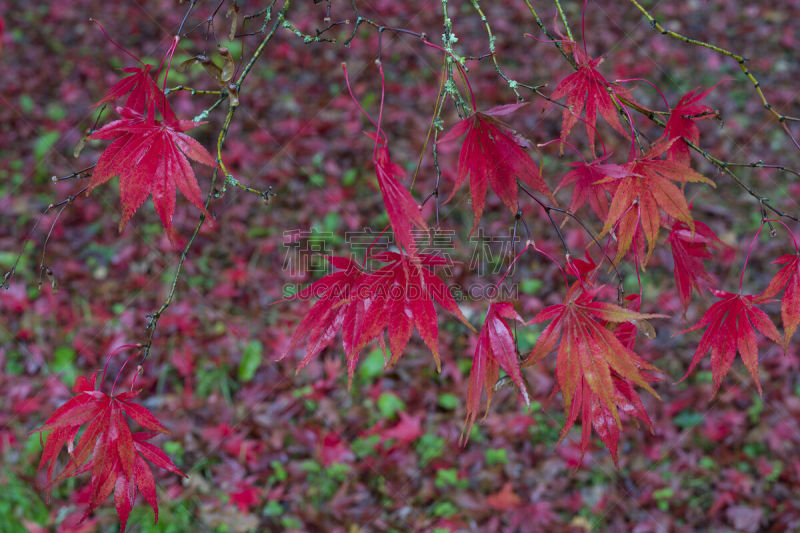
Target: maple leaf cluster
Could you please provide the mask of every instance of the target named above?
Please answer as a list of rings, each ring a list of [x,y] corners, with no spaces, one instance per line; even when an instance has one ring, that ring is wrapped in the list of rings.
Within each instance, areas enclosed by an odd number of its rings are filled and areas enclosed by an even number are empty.
[[[549,307],[526,323],[509,302],[491,301],[474,352],[467,393],[465,425],[462,440],[469,436],[485,393],[487,411],[502,369],[527,405],[530,401],[521,371],[555,350],[557,387],[562,393],[567,414],[562,440],[580,415],[582,422],[581,452],[586,452],[592,426],[617,462],[622,412],[653,428],[635,387],[657,396],[651,385],[656,369],[633,351],[638,326],[652,334],[648,319],[664,317],[594,300],[604,289],[593,284],[599,267],[587,253],[587,261],[571,259],[566,269],[579,279],[569,288],[563,304]],[[350,380],[361,350],[375,339],[384,347],[384,333],[388,334],[390,353],[386,365],[397,363],[415,326],[439,366],[434,300],[469,326],[441,280],[429,270],[439,259],[418,253],[411,229],[429,230],[411,193],[402,185],[403,169],[391,161],[383,134],[374,134],[376,175],[390,223],[402,253],[386,252],[371,259],[390,263],[376,272],[367,272],[351,259],[333,256],[327,259],[339,270],[311,284],[292,299],[318,298],[295,330],[283,357],[294,351],[304,338],[309,338],[300,369],[332,343],[340,331]],[[661,226],[669,228],[679,295],[685,310],[694,291],[713,281],[702,265],[712,249],[725,246],[705,224],[693,220],[683,187],[688,183],[715,184],[690,168],[677,144],[698,140],[692,114],[702,110],[697,104],[709,91],[684,97],[671,115],[670,126],[649,150],[621,164],[608,163],[609,153],[590,162],[571,163],[555,191],[573,186],[570,209],[573,213],[587,204],[603,223],[602,234],[611,234],[616,245],[616,264],[632,250],[636,262],[643,268],[656,247]],[[462,138],[454,186],[444,203],[450,201],[464,182],[469,178],[474,230],[482,217],[489,187],[515,216],[519,210],[519,188],[525,186],[550,201],[555,201],[536,164],[525,150],[531,145],[500,119],[524,108],[522,102],[471,113],[437,141],[443,145]],[[601,61],[570,45],[577,69],[557,86],[552,98],[568,98],[562,117],[561,141],[565,140],[585,109],[587,133],[593,153],[598,111],[616,131],[627,136],[619,121],[617,107],[635,101],[627,89],[607,81],[597,69]],[[527,324],[549,321],[530,355],[519,354],[511,323]],[[427,296],[414,299],[408,295],[414,291]]]
[[[654,113],[637,102],[623,80],[609,81],[600,69],[603,60],[561,36],[560,43],[575,69],[556,85],[548,101],[563,100],[559,140],[562,150],[579,121],[584,123],[591,157],[572,163],[552,193],[530,152],[532,144],[502,120],[524,109],[524,102],[479,111],[473,94],[471,113],[461,102],[459,121],[436,142],[443,146],[461,139],[455,177],[446,205],[469,179],[473,219],[471,234],[481,223],[490,189],[515,217],[521,217],[521,189],[542,207],[565,247],[565,264],[538,249],[530,237],[523,252],[533,248],[557,263],[566,283],[563,303],[547,306],[527,322],[510,301],[489,301],[482,327],[476,333],[436,270],[450,262],[419,251],[412,229],[431,231],[411,190],[404,186],[405,171],[392,160],[379,115],[372,158],[377,184],[399,250],[367,255],[362,265],[347,257],[327,256],[335,270],[286,300],[312,301],[280,357],[288,356],[306,343],[298,372],[340,337],[350,385],[361,352],[371,341],[380,344],[387,368],[399,362],[416,330],[440,371],[437,306],[452,314],[477,335],[467,390],[463,442],[469,437],[484,398],[487,412],[499,381],[507,379],[527,406],[531,402],[523,371],[555,353],[555,391],[562,395],[566,417],[560,436],[560,443],[581,418],[581,458],[588,449],[593,429],[618,465],[621,427],[626,416],[654,430],[639,393],[643,390],[656,398],[657,369],[635,351],[639,331],[652,338],[654,330],[648,321],[666,316],[640,312],[640,295],[608,304],[606,287],[597,281],[601,269],[586,251],[586,260],[574,259],[550,211],[575,219],[602,250],[599,239],[607,238],[613,268],[630,255],[637,273],[646,267],[666,227],[674,265],[673,271],[681,310],[686,313],[694,293],[708,292],[719,298],[687,333],[705,329],[683,379],[710,353],[714,397],[738,352],[759,389],[757,332],[786,348],[800,325],[800,254],[779,257],[780,270],[760,295],[719,291],[704,264],[729,248],[706,224],[694,220],[686,192],[690,184],[717,185],[691,168],[690,147],[700,141],[698,122],[718,115],[702,102],[713,88],[689,91],[671,109],[666,102],[664,130],[646,149],[641,145],[629,109]],[[122,104],[114,107],[120,118],[91,133],[89,139],[110,141],[94,167],[88,192],[118,176],[122,211],[120,231],[149,197],[171,241],[174,237],[173,221],[177,191],[204,214],[208,215],[191,161],[214,168],[219,162],[197,141],[185,133],[202,122],[178,120],[165,95],[166,77],[178,37],[154,74],[152,64],[129,68],[96,105]],[[74,387],[75,396],[56,410],[37,432],[50,431],[38,469],[46,469],[47,489],[65,479],[89,472],[91,493],[86,517],[111,495],[124,531],[138,492],[158,515],[155,480],[148,463],[184,476],[163,452],[147,441],[168,430],[148,411],[133,401],[140,391],[109,395],[95,389],[97,372],[88,379],[80,376]],[[632,145],[627,161],[612,163],[598,129],[598,117]],[[530,353],[520,354],[515,328],[546,323]],[[782,292],[783,335],[759,306],[770,302]],[[387,432],[410,442],[420,431],[418,421],[403,416],[401,424]],[[256,502],[258,490],[244,482],[233,495],[235,503],[245,511]],[[509,485],[492,500],[496,509],[519,507],[520,501]],[[588,206],[602,228],[597,237],[574,214]],[[557,206],[554,194],[572,188],[568,211]],[[231,81],[235,66],[230,54],[225,73],[215,76],[220,83]],[[63,470],[55,476],[58,457],[66,446],[69,458]],[[336,448],[342,439],[331,433],[329,447]],[[132,432],[128,421],[133,420],[146,431]],[[455,60],[467,88],[466,73]],[[383,266],[366,269],[367,260]],[[602,144],[602,156],[597,153],[596,140]],[[438,186],[428,198],[439,196]]]
[[[704,264],[720,253],[727,258],[732,250],[704,222],[695,221],[686,194],[689,183],[717,187],[712,180],[692,169],[689,148],[699,142],[698,122],[718,115],[701,101],[714,89],[695,89],[682,96],[674,108],[667,107],[663,133],[645,149],[639,143],[628,108],[654,113],[637,102],[622,82],[610,82],[599,70],[602,61],[562,36],[561,45],[573,57],[575,71],[561,80],[552,93],[552,101],[564,99],[560,140],[562,147],[579,121],[584,122],[592,159],[571,163],[555,189],[555,193],[572,188],[568,211],[559,208],[538,166],[527,151],[532,145],[501,120],[522,110],[525,102],[479,111],[473,98],[472,110],[436,141],[441,147],[461,139],[453,187],[444,203],[449,202],[468,179],[473,216],[472,233],[481,221],[490,188],[514,216],[520,216],[520,188],[550,214],[554,209],[576,219],[600,247],[598,239],[608,236],[614,267],[630,255],[637,272],[647,266],[665,227],[672,254],[678,299],[685,315],[693,294],[708,291],[720,298],[688,333],[707,327],[687,371],[687,377],[706,353],[710,352],[715,395],[738,350],[757,384],[758,351],[755,331],[785,346],[800,324],[800,265],[796,257],[786,256],[778,260],[784,266],[761,296],[742,296],[713,289],[715,279]],[[522,370],[556,352],[556,388],[563,396],[566,418],[560,441],[581,417],[581,454],[588,450],[592,427],[617,461],[622,414],[641,422],[652,431],[652,423],[638,394],[641,389],[658,398],[651,384],[658,380],[655,367],[634,352],[638,329],[651,338],[655,333],[648,320],[666,316],[639,312],[640,296],[630,300],[627,307],[597,300],[605,289],[596,282],[600,268],[586,252],[586,261],[571,258],[568,250],[563,272],[578,278],[568,288],[563,303],[547,307],[527,323],[509,301],[490,301],[477,340],[468,384],[463,442],[469,437],[485,395],[487,412],[498,382],[505,379],[515,386],[525,404],[531,403]],[[371,258],[390,264],[370,273],[348,258],[328,258],[338,271],[313,283],[294,298],[317,298],[295,331],[283,356],[292,353],[306,337],[308,341],[300,369],[332,343],[340,331],[350,380],[361,350],[375,339],[385,351],[384,334],[388,335],[391,356],[386,358],[387,366],[397,363],[415,327],[439,365],[435,302],[470,326],[441,281],[429,270],[438,260],[419,253],[411,229],[430,230],[412,193],[403,186],[404,171],[390,160],[387,142],[378,122],[373,161],[386,212],[401,253],[388,252]],[[612,163],[604,145],[597,157],[598,115],[632,144],[628,161]],[[516,326],[547,322],[530,354],[520,354],[515,336]],[[775,326],[758,306],[782,291],[783,341]],[[574,214],[588,205],[603,227],[596,238]],[[619,115],[625,115],[630,129],[623,128]]]
[[[75,396],[59,407],[35,433],[49,431],[39,465],[39,471],[46,467],[48,498],[51,487],[62,480],[90,472],[91,495],[84,519],[113,493],[115,507],[124,531],[138,491],[153,509],[158,522],[158,506],[154,476],[147,462],[176,474],[185,476],[164,452],[148,441],[159,433],[168,433],[167,429],[145,408],[131,400],[140,394],[139,390],[109,395],[95,389],[97,372],[88,379],[83,376],[78,377],[73,388]],[[54,477],[58,456],[65,445],[70,456],[62,472]],[[132,432],[127,419],[135,421],[146,432]]]

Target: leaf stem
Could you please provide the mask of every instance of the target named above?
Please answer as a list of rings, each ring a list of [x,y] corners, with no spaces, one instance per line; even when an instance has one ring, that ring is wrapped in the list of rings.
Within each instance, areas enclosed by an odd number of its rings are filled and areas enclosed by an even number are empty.
[[[741,297],[742,291],[743,280],[748,263],[755,244],[766,222],[763,219],[749,246],[740,277],[739,288],[738,292]]]

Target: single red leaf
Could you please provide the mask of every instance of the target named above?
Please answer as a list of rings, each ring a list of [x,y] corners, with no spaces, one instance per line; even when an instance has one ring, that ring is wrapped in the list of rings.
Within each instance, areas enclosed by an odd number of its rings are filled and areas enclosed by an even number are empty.
[[[787,254],[773,261],[777,264],[784,265],[775,275],[765,290],[759,297],[759,301],[763,301],[773,297],[785,288],[781,306],[782,323],[784,329],[783,348],[787,351],[790,340],[800,325],[800,254]]]
[[[120,198],[123,210],[120,231],[148,196],[152,196],[155,209],[170,237],[175,204],[176,188],[194,205],[206,213],[198,183],[187,157],[202,164],[215,167],[217,162],[198,142],[182,132],[199,124],[183,122],[169,125],[126,108],[116,108],[122,118],[106,125],[91,135],[92,139],[113,140],[99,159],[94,169],[89,187],[89,191],[119,175]]]
[[[512,484],[510,482],[505,484],[499,492],[490,495],[486,497],[486,503],[491,508],[498,511],[507,511],[518,508],[522,506],[522,500],[513,490]]]
[[[412,224],[427,233],[428,227],[421,213],[419,205],[408,190],[401,183],[405,173],[401,167],[390,160],[388,148],[384,145],[378,147],[374,161],[378,183],[383,197],[383,201],[398,245],[410,255],[415,255],[417,250],[412,233]]]
[[[73,389],[77,394],[57,410],[37,432],[53,430],[47,439],[39,466],[40,471],[47,465],[47,485],[48,495],[53,483],[91,471],[89,503],[83,517],[88,516],[112,494],[123,532],[134,504],[137,488],[154,509],[157,523],[158,515],[155,488],[152,473],[146,465],[146,460],[177,474],[183,475],[166,455],[156,447],[143,441],[153,437],[155,433],[131,433],[126,414],[146,428],[166,433],[164,426],[146,409],[130,401],[137,394],[128,393],[112,396],[94,390],[96,373],[89,381],[83,377],[78,378]],[[53,479],[53,470],[60,451],[66,444],[70,458],[62,473]],[[88,424],[78,438],[80,428]]]
[[[455,185],[445,202],[449,202],[468,176],[469,177],[474,216],[473,231],[480,219],[485,205],[485,199],[489,185],[511,212],[516,213],[518,209],[518,180],[552,200],[552,196],[535,163],[521,146],[525,141],[521,140],[511,128],[494,117],[510,114],[526,104],[513,104],[491,109],[485,112],[476,112],[459,122],[446,134],[438,139],[438,143],[445,143],[466,134],[459,155],[458,169]]]
[[[670,146],[667,155],[669,159],[686,166],[690,165],[690,147],[685,141],[693,142],[696,146],[699,142],[699,128],[695,122],[717,116],[716,112],[708,106],[700,103],[714,88],[716,85],[702,92],[698,88],[688,92],[681,98],[676,106],[671,109],[669,118],[666,124],[662,138],[669,140],[682,139]]]
[[[723,248],[727,247],[708,226],[701,222],[694,221],[694,232],[686,222],[675,221],[671,229],[668,239],[671,248],[674,264],[674,275],[679,298],[684,314],[688,308],[693,290],[700,292],[706,286],[714,280],[706,271],[702,260],[712,258],[711,247]]]
[[[230,494],[230,503],[234,504],[239,510],[242,513],[248,513],[252,507],[258,504],[261,500],[261,495],[262,491],[259,487],[253,486],[250,482],[243,480],[238,483],[235,490]]]
[[[684,381],[708,352],[711,352],[711,367],[713,378],[712,398],[716,395],[723,379],[728,372],[738,350],[746,367],[753,378],[760,395],[762,391],[758,376],[758,356],[757,341],[753,326],[769,339],[780,344],[781,339],[777,329],[764,312],[754,305],[765,300],[762,296],[734,294],[718,290],[710,291],[721,300],[712,305],[698,323],[679,333],[684,333],[706,328],[686,373],[679,382]]]
[[[602,220],[607,219],[609,206],[608,195],[614,189],[607,183],[600,183],[608,174],[610,165],[605,165],[599,159],[589,163],[581,162],[569,163],[574,168],[563,176],[553,194],[563,188],[574,184],[569,209],[574,213],[587,202],[595,214]]]
[[[403,411],[397,412],[400,419],[396,425],[390,428],[383,430],[380,434],[382,441],[393,439],[399,444],[405,446],[409,445],[415,440],[423,435],[422,423],[423,417],[410,415]]]
[[[567,76],[557,85],[552,94],[552,99],[556,100],[566,97],[566,106],[563,110],[561,140],[566,141],[567,137],[578,121],[585,106],[586,114],[585,121],[587,134],[592,153],[595,153],[596,123],[598,112],[617,132],[628,138],[628,132],[623,129],[618,117],[618,112],[611,94],[633,102],[632,96],[626,89],[618,85],[609,83],[596,67],[603,61],[602,57],[590,58],[580,46],[572,46],[577,71]]]
[[[157,84],[150,73],[153,65],[144,64],[140,67],[131,67],[123,68],[122,71],[131,75],[123,77],[115,83],[101,100],[96,103],[93,107],[114,102],[128,95],[124,106],[138,113],[145,115],[156,109],[161,112],[164,121],[173,125],[177,120],[161,89]]]
[[[370,257],[373,261],[389,263],[373,273],[364,272],[354,263],[345,258],[329,258],[333,265],[347,266],[347,270],[327,275],[299,293],[304,299],[313,296],[318,298],[295,330],[281,359],[294,350],[304,338],[308,338],[305,355],[299,366],[298,371],[309,363],[311,359],[332,343],[340,330],[348,368],[348,375],[351,382],[360,351],[372,340],[383,339],[384,332],[388,334],[391,353],[390,364],[394,364],[403,352],[412,332],[415,327],[431,351],[438,369],[440,365],[438,353],[438,328],[434,300],[471,328],[446,286],[429,268],[441,264],[438,258],[423,253],[413,257],[392,252],[384,252]]]
[[[468,388],[465,425],[461,437],[462,443],[466,442],[479,411],[482,393],[486,392],[487,402],[487,413],[491,403],[500,368],[506,372],[519,391],[527,406],[531,403],[520,372],[519,356],[513,334],[508,322],[510,320],[525,324],[510,302],[492,302],[489,307],[484,323],[480,331],[471,369]]]

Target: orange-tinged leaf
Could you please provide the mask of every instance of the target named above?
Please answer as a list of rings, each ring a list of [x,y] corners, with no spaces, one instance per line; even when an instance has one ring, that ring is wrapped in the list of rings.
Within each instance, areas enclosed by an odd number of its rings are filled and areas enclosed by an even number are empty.
[[[620,428],[619,407],[632,405],[631,387],[620,397],[620,383],[634,383],[659,398],[649,383],[655,379],[646,372],[657,369],[643,360],[627,346],[616,335],[630,335],[623,325],[664,316],[641,313],[612,304],[594,301],[600,288],[589,289],[579,280],[569,289],[564,303],[546,308],[530,322],[552,321],[541,334],[532,352],[522,366],[526,367],[539,361],[557,345],[556,375],[557,387],[561,390],[568,415],[562,438],[577,418],[579,413],[583,413],[584,446],[588,442],[590,422],[594,424],[616,459],[616,443]],[[644,420],[647,416],[643,409],[636,416]],[[620,324],[613,332],[608,325]],[[609,429],[608,419],[612,421],[615,430]],[[635,325],[629,327],[635,332]]]
[[[713,182],[689,168],[672,161],[659,158],[677,139],[653,145],[649,152],[623,166],[609,165],[613,173],[596,183],[601,184],[607,183],[615,186],[608,214],[601,235],[606,234],[616,227],[617,245],[616,263],[628,252],[640,228],[647,243],[648,249],[646,255],[637,257],[641,267],[645,267],[655,247],[662,222],[661,212],[685,224],[694,232],[694,222],[683,192],[672,181],[681,183],[700,182],[714,186]]]

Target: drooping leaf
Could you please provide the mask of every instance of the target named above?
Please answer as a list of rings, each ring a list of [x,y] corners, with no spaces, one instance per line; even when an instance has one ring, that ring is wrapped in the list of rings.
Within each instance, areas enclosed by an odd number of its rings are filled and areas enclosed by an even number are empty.
[[[510,114],[525,104],[513,104],[494,108],[485,112],[476,112],[459,122],[446,134],[439,139],[438,143],[445,143],[466,134],[465,138],[460,150],[457,175],[454,187],[446,201],[450,200],[468,176],[474,216],[473,231],[480,219],[485,205],[485,200],[489,185],[512,213],[518,212],[518,180],[550,199],[552,195],[543,179],[537,166],[520,144],[522,142],[511,128],[496,118]]]
[[[404,173],[401,167],[390,160],[388,148],[384,145],[380,145],[377,150],[375,160],[376,173],[384,204],[398,245],[409,254],[415,255],[417,249],[412,232],[412,224],[427,233],[428,227],[420,211],[420,207],[411,194],[401,183]]]
[[[120,196],[123,210],[120,231],[148,196],[152,196],[155,208],[168,234],[172,238],[172,220],[175,206],[176,188],[195,206],[206,212],[195,175],[187,158],[215,168],[216,162],[201,144],[182,132],[199,124],[186,121],[180,121],[170,125],[146,117],[130,109],[118,107],[122,119],[109,123],[91,135],[92,139],[113,140],[99,159],[94,169],[89,187],[89,191],[119,175]]]
[[[145,64],[140,67],[131,67],[123,68],[122,71],[131,75],[123,77],[112,86],[103,98],[96,103],[93,108],[103,104],[112,103],[128,95],[124,107],[130,109],[139,114],[146,115],[156,109],[160,111],[165,122],[171,124],[176,123],[176,118],[161,89],[157,84],[150,73],[152,65]]]
[[[787,254],[773,261],[777,264],[784,265],[773,278],[768,286],[758,298],[763,299],[772,298],[785,288],[784,294],[782,298],[781,311],[784,334],[783,344],[784,350],[788,349],[789,342],[800,325],[800,255],[794,254]]]
[[[772,341],[781,344],[781,339],[777,329],[765,312],[754,305],[768,300],[761,295],[741,295],[713,289],[712,293],[721,300],[715,302],[698,323],[679,333],[684,333],[706,328],[686,373],[680,381],[685,380],[707,353],[711,352],[711,367],[713,378],[712,398],[716,395],[723,379],[730,369],[738,350],[746,367],[753,378],[760,394],[761,387],[758,377],[758,349],[755,328]]]
[[[479,411],[482,393],[486,392],[487,402],[487,412],[491,402],[500,367],[506,372],[521,394],[527,406],[531,403],[520,372],[519,357],[511,328],[507,321],[516,321],[524,325],[524,321],[509,302],[492,302],[489,307],[483,326],[480,331],[470,373],[466,410],[467,414],[464,429],[462,433],[462,442],[466,442]]]
[[[726,246],[708,226],[701,222],[694,221],[694,232],[684,221],[675,221],[667,240],[670,244],[674,263],[674,275],[681,305],[685,314],[690,302],[693,289],[701,293],[702,287],[713,281],[710,275],[706,272],[703,259],[712,259],[711,248],[716,247],[721,248]]]
[[[309,338],[304,357],[297,370],[304,367],[318,354],[333,342],[337,333],[341,329],[346,319],[348,324],[351,338],[353,325],[363,328],[363,299],[359,299],[359,288],[362,284],[366,275],[356,263],[346,257],[326,257],[328,261],[339,270],[316,281],[291,298],[305,300],[314,297],[318,298],[295,330],[286,349],[280,358],[286,357],[305,337]],[[347,348],[354,349],[349,346],[345,349],[348,362],[350,358]],[[356,322],[360,317],[360,322]]]
[[[76,395],[56,410],[36,432],[50,431],[40,460],[39,471],[47,466],[47,493],[56,482],[91,471],[91,496],[84,517],[88,516],[113,493],[115,507],[121,523],[121,531],[125,530],[129,515],[134,505],[137,490],[142,493],[145,500],[154,510],[156,523],[159,519],[154,480],[147,461],[176,474],[185,476],[159,448],[146,442],[157,433],[132,433],[129,427],[127,416],[148,430],[166,433],[166,429],[148,410],[132,401],[140,391],[133,391],[111,396],[94,389],[97,373],[88,380],[82,376],[77,379],[73,391]],[[63,471],[58,476],[52,477],[59,454],[65,445],[69,454],[69,459]],[[85,431],[78,435],[82,426]]]
[[[581,418],[581,457],[586,453],[591,439],[592,427],[611,453],[615,466],[619,467],[618,452],[618,446],[620,434],[620,427],[615,421],[614,414],[602,401],[589,385],[586,379],[582,379],[566,415],[565,425],[562,429],[559,442],[564,439],[580,414]],[[616,373],[612,371],[613,403],[617,411],[640,420],[653,432],[653,425],[638,394],[630,382],[619,377]]]

